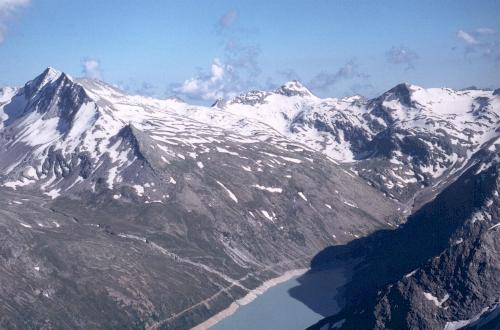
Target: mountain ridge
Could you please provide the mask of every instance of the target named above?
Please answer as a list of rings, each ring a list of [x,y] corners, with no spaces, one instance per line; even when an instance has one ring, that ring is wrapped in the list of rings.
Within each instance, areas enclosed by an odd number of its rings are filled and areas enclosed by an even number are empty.
[[[47,114],[39,118],[30,118],[32,129],[20,128],[24,135],[24,141],[37,145],[45,140],[29,135],[44,130],[46,144],[61,134],[68,153],[78,145],[88,151],[100,145],[132,120],[140,122],[176,115],[224,129],[237,131],[246,136],[267,135],[272,139],[286,137],[325,154],[336,162],[344,163],[368,182],[392,197],[404,201],[410,199],[421,185],[428,186],[446,180],[447,174],[457,170],[466,163],[471,154],[490,139],[496,139],[500,118],[497,109],[500,105],[500,100],[490,91],[473,90],[465,91],[454,91],[450,89],[426,89],[406,83],[400,84],[374,99],[366,100],[355,97],[340,99],[321,99],[314,96],[299,81],[290,81],[273,92],[253,91],[236,97],[228,101],[219,101],[215,108],[223,111],[213,111],[209,108],[191,105],[172,99],[161,100],[127,95],[115,87],[99,81],[74,79],[52,68],[47,68],[43,73],[18,90],[11,100],[1,107],[2,126],[7,126],[28,113],[42,107]],[[88,134],[91,126],[99,136],[93,141],[78,136]],[[455,106],[455,115],[442,110]],[[33,90],[43,94],[35,97]],[[475,128],[459,129],[464,125]],[[17,107],[16,113],[8,109]],[[50,118],[59,118],[56,123]],[[12,127],[8,131],[13,132],[16,128]],[[29,99],[31,103],[23,105]]]

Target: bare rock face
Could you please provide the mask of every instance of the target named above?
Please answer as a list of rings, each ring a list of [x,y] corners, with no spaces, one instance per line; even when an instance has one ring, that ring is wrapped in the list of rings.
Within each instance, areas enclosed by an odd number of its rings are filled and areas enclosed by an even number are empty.
[[[395,231],[371,238],[364,244],[354,242],[349,252],[332,257],[331,251],[320,258],[323,262],[355,256],[365,258],[354,273],[353,280],[344,289],[350,294],[345,307],[339,314],[326,318],[310,329],[360,329],[364,328],[383,329],[417,328],[422,329],[491,329],[497,327],[500,289],[500,250],[498,225],[500,221],[500,200],[498,192],[500,187],[499,167],[497,153],[485,153],[475,156],[475,163],[455,181],[408,219],[407,223]],[[370,273],[372,280],[361,280]]]

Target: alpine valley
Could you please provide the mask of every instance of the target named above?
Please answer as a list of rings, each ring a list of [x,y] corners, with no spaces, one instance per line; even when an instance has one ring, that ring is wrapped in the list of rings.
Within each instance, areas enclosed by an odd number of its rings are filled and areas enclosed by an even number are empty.
[[[327,315],[311,329],[488,329],[500,327],[500,90],[425,88],[403,83],[372,99],[355,96],[339,99],[317,97],[298,81],[288,82],[274,91],[250,91],[228,100],[219,99],[210,107],[190,105],[177,98],[159,99],[130,95],[102,81],[73,78],[50,67],[20,88],[0,88],[0,329],[190,329],[213,317],[270,280],[303,268],[312,272],[341,264],[352,264],[352,277],[341,289],[343,308],[336,315]]]

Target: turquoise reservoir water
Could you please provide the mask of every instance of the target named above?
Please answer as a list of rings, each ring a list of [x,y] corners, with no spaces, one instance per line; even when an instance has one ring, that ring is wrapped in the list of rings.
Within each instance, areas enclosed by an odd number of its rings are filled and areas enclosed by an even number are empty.
[[[272,287],[249,304],[238,308],[234,314],[224,319],[212,327],[213,330],[253,330],[257,329],[264,330],[273,330],[284,329],[289,330],[304,329],[320,320],[325,316],[334,314],[340,309],[336,297],[337,289],[346,282],[345,270],[337,269],[304,274]]]

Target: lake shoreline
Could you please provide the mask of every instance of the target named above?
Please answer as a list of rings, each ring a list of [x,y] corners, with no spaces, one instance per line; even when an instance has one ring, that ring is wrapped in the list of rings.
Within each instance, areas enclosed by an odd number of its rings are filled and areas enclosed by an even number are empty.
[[[261,295],[271,288],[277,285],[285,282],[295,277],[300,276],[306,273],[311,269],[307,268],[302,268],[288,271],[280,276],[266,281],[262,284],[248,293],[246,295],[230,304],[227,308],[219,312],[213,316],[192,328],[192,330],[205,330],[211,328],[219,322],[228,317],[232,315],[236,312],[238,308],[246,305],[254,301],[257,297]]]

